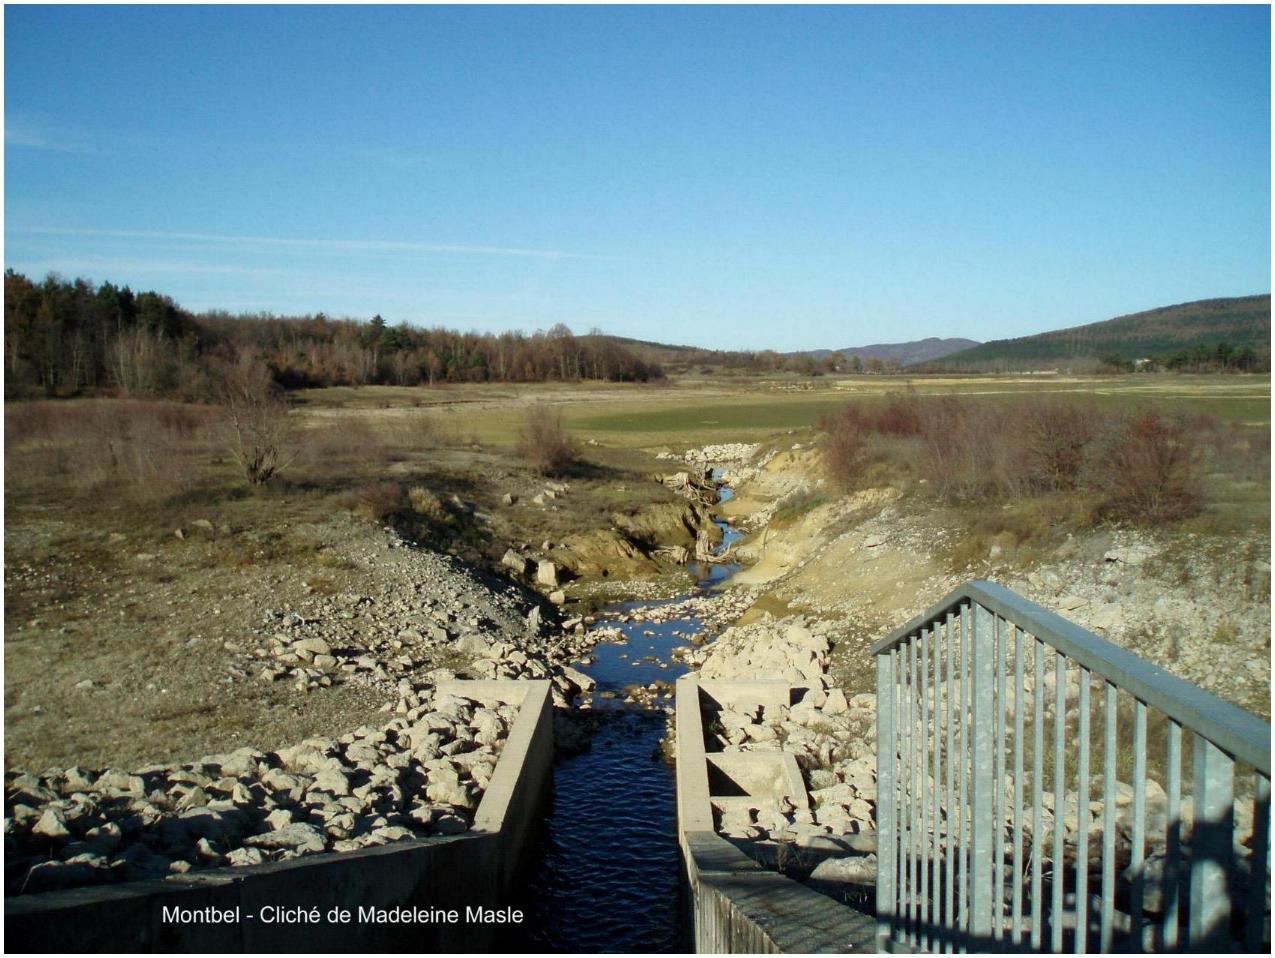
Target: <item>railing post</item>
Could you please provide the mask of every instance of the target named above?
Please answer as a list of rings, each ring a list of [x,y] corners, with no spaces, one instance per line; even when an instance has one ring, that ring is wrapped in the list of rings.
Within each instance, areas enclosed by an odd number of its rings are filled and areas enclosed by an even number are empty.
[[[973,642],[971,663],[972,697],[971,799],[972,815],[969,936],[976,950],[986,950],[992,932],[994,891],[999,902],[1000,890],[992,888],[994,832],[998,823],[994,821],[994,789],[1002,786],[995,781],[995,760],[993,744],[993,724],[997,719],[994,707],[994,642],[992,613],[976,602],[971,604]],[[1001,853],[999,842],[995,842],[997,855]]]
[[[1233,827],[1233,759],[1198,732],[1193,741],[1193,829],[1191,847],[1188,941],[1190,950],[1230,951],[1231,891],[1228,884],[1234,872]]]
[[[876,893],[877,899],[877,951],[886,951],[893,936],[895,913],[897,853],[896,801],[895,680],[891,650],[877,653],[877,740],[878,774],[877,804],[878,860]]]

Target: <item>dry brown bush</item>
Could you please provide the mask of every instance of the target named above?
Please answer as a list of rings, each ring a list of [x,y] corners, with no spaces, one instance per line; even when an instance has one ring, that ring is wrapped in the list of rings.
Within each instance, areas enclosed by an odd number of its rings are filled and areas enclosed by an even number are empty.
[[[435,494],[426,488],[418,485],[408,490],[407,497],[413,512],[431,522],[441,524],[449,524],[454,520],[452,515],[443,503]]]
[[[255,487],[264,485],[281,472],[296,458],[300,448],[294,441],[294,430],[286,399],[265,363],[246,355],[233,362],[224,364],[217,370],[224,398],[226,448],[233,459],[238,463],[250,485]]]
[[[1085,462],[1086,450],[1105,415],[1091,404],[1052,398],[1045,399],[1037,398],[1015,405],[1012,416],[1015,432],[1011,439],[1020,454],[1024,484],[1033,492],[1069,491],[1078,488]]]
[[[97,492],[107,485],[135,500],[153,500],[183,492],[199,481],[202,462],[206,459],[216,410],[161,401],[117,399],[7,403],[5,409],[6,482],[19,488],[56,482],[73,491]]]
[[[915,436],[921,434],[923,422],[923,401],[912,390],[901,394],[886,394],[884,405],[876,413],[872,420],[875,431],[884,436],[899,438]]]
[[[853,403],[825,419],[825,465],[832,484],[843,491],[854,487],[862,477],[872,448],[894,466],[894,473],[920,475],[934,494],[950,502],[987,503],[1069,494],[1084,507],[1069,511],[1077,517],[1090,514],[1097,493],[1106,518],[1150,523],[1188,516],[1200,510],[1202,499],[1198,446],[1243,451],[1259,465],[1269,461],[1269,443],[1263,451],[1260,441],[1223,432],[1213,417],[1170,415],[1150,408],[1118,415],[1081,399],[1034,398],[1004,403],[941,395],[920,397],[910,393],[892,397],[876,411]]]
[[[838,491],[847,492],[855,488],[861,479],[867,462],[867,446],[865,441],[868,430],[866,419],[860,407],[851,404],[835,413],[825,417],[821,425],[827,435],[823,450],[823,465],[828,480]]]
[[[518,452],[535,472],[543,476],[558,477],[569,475],[576,463],[576,449],[562,424],[561,415],[552,411],[547,406],[535,405],[528,411],[518,444]]]
[[[405,510],[407,504],[403,487],[400,483],[386,480],[365,483],[351,490],[344,498],[344,505],[357,515],[368,520],[380,523],[388,522]]]
[[[1103,512],[1108,518],[1141,522],[1159,522],[1182,518],[1199,512],[1203,498],[1202,480],[1197,449],[1184,419],[1146,407],[1113,421],[1104,428],[1091,449],[1088,470],[1091,484],[1104,496]]]

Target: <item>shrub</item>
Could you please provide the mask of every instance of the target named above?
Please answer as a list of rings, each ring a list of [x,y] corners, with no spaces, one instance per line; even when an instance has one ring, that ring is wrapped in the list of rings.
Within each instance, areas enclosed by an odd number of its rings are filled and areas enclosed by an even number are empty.
[[[1086,449],[1103,417],[1099,410],[1089,405],[1058,399],[1033,399],[1016,406],[1014,417],[1016,428],[1015,444],[1020,451],[1024,483],[1034,492],[1053,492],[1074,490],[1080,482],[1085,462]]]
[[[292,440],[292,422],[289,417],[287,401],[276,384],[268,367],[263,362],[243,356],[237,362],[225,364],[219,371],[226,412],[227,449],[252,486],[262,486],[283,470],[297,455]]]
[[[556,477],[565,476],[571,472],[576,462],[575,448],[562,424],[561,416],[542,405],[536,405],[528,411],[518,444],[518,450],[535,472],[543,476]]]
[[[438,497],[425,487],[417,485],[408,490],[407,497],[412,510],[418,515],[434,523],[445,524],[452,522],[452,516]]]
[[[96,491],[106,484],[137,501],[151,501],[189,490],[198,479],[201,455],[208,449],[205,442],[214,413],[205,407],[194,407],[159,401],[99,399],[80,401],[47,401],[6,403],[5,412],[6,478],[17,486],[60,480],[81,491]]]
[[[823,463],[826,476],[830,483],[841,492],[847,492],[853,489],[861,479],[867,462],[866,445],[867,420],[859,406],[851,404],[824,419],[822,427],[827,433],[823,451]]]
[[[884,406],[879,410],[874,418],[874,430],[884,436],[900,438],[915,436],[921,434],[923,422],[923,402],[915,393],[910,390],[903,394],[887,394]]]
[[[1104,497],[1103,512],[1107,517],[1138,522],[1158,522],[1187,517],[1200,511],[1203,495],[1198,458],[1183,420],[1149,409],[1142,409],[1115,421],[1106,428],[1093,447],[1088,468],[1092,484]]]
[[[355,514],[374,522],[384,523],[393,519],[403,511],[406,505],[402,484],[391,481],[372,481],[356,487],[347,497],[346,504]]]
[[[937,495],[951,501],[986,501],[1016,494],[1020,487],[1020,469],[1007,425],[1007,414],[1005,408],[985,402],[968,401],[949,396],[930,397],[921,406],[919,465],[921,472]]]

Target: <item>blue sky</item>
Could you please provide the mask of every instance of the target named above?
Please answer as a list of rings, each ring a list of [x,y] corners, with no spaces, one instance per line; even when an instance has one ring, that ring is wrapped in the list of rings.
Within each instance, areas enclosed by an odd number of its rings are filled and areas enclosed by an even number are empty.
[[[166,291],[188,308],[348,315],[486,331],[567,325],[662,341],[754,349],[834,347],[935,336],[997,338],[1068,326],[1184,300],[1270,291],[1270,11],[1267,7],[495,8],[5,7],[5,265],[38,277],[50,271]]]

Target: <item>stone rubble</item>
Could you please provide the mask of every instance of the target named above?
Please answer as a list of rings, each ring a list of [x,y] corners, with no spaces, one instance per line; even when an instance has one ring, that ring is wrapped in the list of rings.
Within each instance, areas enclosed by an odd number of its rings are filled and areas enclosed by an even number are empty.
[[[246,748],[184,764],[154,765],[134,772],[54,768],[38,773],[6,771],[5,833],[6,894],[160,877],[224,865],[241,866],[321,851],[346,851],[390,841],[466,831],[495,766],[515,709],[437,693],[436,683],[456,678],[551,680],[553,703],[563,709],[594,683],[571,665],[608,636],[585,629],[594,619],[576,616],[559,625],[517,585],[494,583],[453,558],[415,547],[390,534],[385,549],[356,554],[351,560],[382,571],[383,588],[369,594],[317,595],[300,607],[265,610],[260,626],[239,643],[227,643],[229,681],[289,681],[314,694],[341,682],[360,683],[384,695],[387,720],[381,727],[364,726],[337,739],[314,738],[274,752]]]
[[[30,893],[90,884],[161,878],[219,866],[243,866],[325,851],[348,851],[405,839],[466,832],[494,770],[517,711],[515,706],[465,697],[403,681],[393,718],[380,727],[364,726],[336,739],[312,738],[272,753],[246,747],[183,764],[155,765],[130,773],[117,770],[51,769],[39,774],[6,773],[4,822],[6,894]]]

